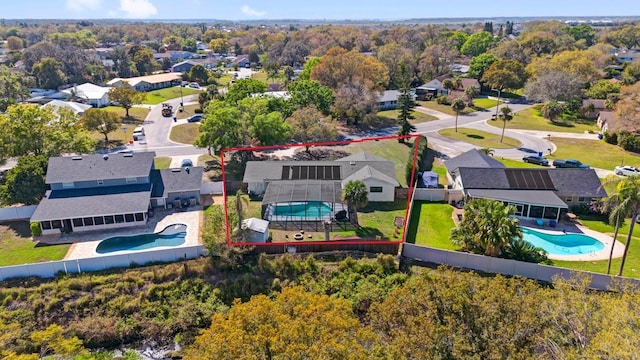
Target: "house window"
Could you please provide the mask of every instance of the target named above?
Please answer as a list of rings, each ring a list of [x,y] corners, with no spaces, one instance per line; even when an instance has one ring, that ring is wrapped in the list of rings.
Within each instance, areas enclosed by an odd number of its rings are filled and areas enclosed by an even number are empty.
[[[83,225],[82,218],[74,218],[72,221],[74,227],[82,227]]]
[[[102,217],[93,217],[95,225],[103,225],[104,223],[104,218]]]
[[[587,198],[583,197],[578,197],[578,202],[583,202],[587,201]]]
[[[130,177],[126,178],[126,183],[128,184],[132,184],[137,183],[137,178],[133,177]]]
[[[382,193],[383,191],[383,187],[379,186],[371,186],[369,190],[370,193]]]
[[[105,224],[113,224],[114,222],[114,217],[112,216],[105,216],[104,218]]]
[[[97,180],[97,185],[102,186],[104,182],[101,178],[100,180]]]
[[[144,214],[142,213],[136,213],[135,216],[135,220],[138,221],[143,221],[144,219]]]
[[[62,222],[59,220],[56,220],[52,221],[52,228],[55,229],[61,229],[62,227]]]
[[[125,221],[128,222],[134,222],[134,215],[132,214],[125,214]]]
[[[92,217],[88,217],[83,219],[84,221],[84,225],[87,226],[93,226],[94,224],[93,219]]]
[[[63,189],[67,189],[74,188],[74,182],[64,182],[63,181],[62,186]]]
[[[572,202],[573,198],[571,197],[566,197],[565,200],[567,202]]]
[[[53,227],[51,227],[51,222],[49,221],[42,221],[41,224],[42,229],[45,230],[49,230]]]
[[[115,215],[115,222],[118,223],[123,223],[125,222],[124,218],[124,215]]]

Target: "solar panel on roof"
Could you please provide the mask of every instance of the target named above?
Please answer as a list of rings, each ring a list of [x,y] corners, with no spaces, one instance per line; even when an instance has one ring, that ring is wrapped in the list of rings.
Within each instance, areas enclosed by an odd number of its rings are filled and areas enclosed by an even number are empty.
[[[282,169],[282,174],[281,179],[285,180],[290,178],[290,166],[283,166]]]
[[[296,180],[300,179],[300,166],[291,166],[292,170],[292,175],[291,179]]]
[[[505,173],[511,189],[541,190],[554,190],[555,188],[551,179],[546,170],[534,170],[512,169],[505,169]]]

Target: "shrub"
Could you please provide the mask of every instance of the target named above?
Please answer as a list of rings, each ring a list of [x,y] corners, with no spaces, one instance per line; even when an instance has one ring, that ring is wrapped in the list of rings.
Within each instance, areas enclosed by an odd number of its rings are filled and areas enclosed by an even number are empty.
[[[603,135],[604,141],[610,144],[616,145],[618,144],[618,140],[617,133],[613,132],[615,133],[604,132]]]
[[[627,131],[622,131],[618,133],[618,145],[627,151],[636,152],[640,152],[640,139],[633,134]]]
[[[203,113],[203,109],[201,108],[196,108],[194,111],[195,114],[201,114]]]
[[[31,222],[30,225],[30,229],[33,236],[38,236],[42,235],[42,231],[39,223],[37,222]]]
[[[449,97],[445,96],[438,96],[436,100],[437,103],[443,105],[451,105],[451,101],[450,101]]]
[[[406,180],[408,185],[411,185],[411,177],[414,166],[414,156],[417,146],[417,153],[416,164],[415,171],[423,171],[432,167],[432,164],[425,164],[425,160],[427,155],[428,148],[427,147],[427,138],[421,135],[418,139],[414,140],[413,147],[409,154],[405,171]],[[417,178],[417,174],[413,176],[415,182]]]

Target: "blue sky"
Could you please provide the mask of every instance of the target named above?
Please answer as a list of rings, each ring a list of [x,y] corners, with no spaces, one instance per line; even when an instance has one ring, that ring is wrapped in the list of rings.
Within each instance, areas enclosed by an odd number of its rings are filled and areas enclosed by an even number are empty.
[[[39,18],[56,19],[89,19],[112,18],[161,19],[216,19],[235,20],[258,19],[383,19],[387,20],[412,18],[461,17],[485,18],[511,16],[640,16],[640,0],[620,0],[613,2],[598,0],[536,0],[494,0],[484,1],[472,0],[436,1],[342,0],[257,0],[253,1],[219,0],[23,0],[21,1],[3,1],[0,17],[7,19],[35,19]]]

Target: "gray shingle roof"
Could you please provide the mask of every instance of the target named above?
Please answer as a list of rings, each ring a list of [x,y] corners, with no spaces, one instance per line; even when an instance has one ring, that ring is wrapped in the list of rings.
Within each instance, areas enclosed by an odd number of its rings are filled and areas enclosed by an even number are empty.
[[[445,161],[444,164],[447,169],[450,173],[454,171],[459,168],[465,167],[484,168],[505,168],[505,166],[501,163],[490,156],[482,153],[475,148],[460,155]]]
[[[474,189],[468,191],[469,196],[475,198],[485,198],[502,201],[517,203],[524,203],[533,205],[548,206],[567,208],[567,206],[553,191],[547,190],[496,190]]]
[[[342,183],[357,180],[365,180],[370,178],[374,178],[381,181],[391,184],[394,186],[399,186],[399,184],[395,177],[391,177],[379,171],[372,167],[367,165],[368,166],[363,167],[349,176],[344,179]]]
[[[190,167],[188,172],[183,168],[169,169],[153,170],[151,174],[153,185],[153,190],[152,197],[167,197],[169,193],[185,191],[193,191],[200,190],[201,186],[204,169],[203,167]]]
[[[507,177],[503,169],[467,167],[459,167],[459,173],[464,189],[509,189],[510,187]]]
[[[125,192],[120,189],[113,189],[113,192],[104,191],[100,194],[90,196],[86,196],[84,192],[79,192],[71,190],[51,191],[42,199],[31,218],[31,221],[57,220],[96,216],[144,212],[148,210],[150,199],[150,191],[147,186],[147,190]],[[140,186],[135,185],[128,189],[136,189]],[[129,188],[125,186],[111,188]]]
[[[122,153],[101,154],[74,156],[53,157],[49,159],[46,178],[46,184],[82,181],[118,179],[130,177],[143,177],[148,176],[152,166],[155,155],[155,152],[137,152],[132,154]]]

